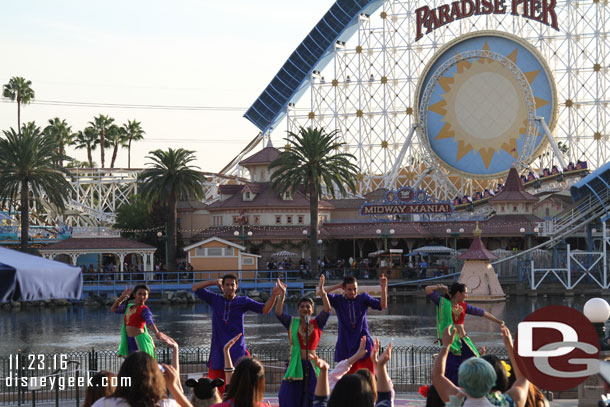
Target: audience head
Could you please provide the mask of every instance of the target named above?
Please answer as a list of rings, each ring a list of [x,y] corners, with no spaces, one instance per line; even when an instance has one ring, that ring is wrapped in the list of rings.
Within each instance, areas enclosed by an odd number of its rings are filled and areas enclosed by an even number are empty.
[[[87,387],[85,394],[85,398],[83,403],[83,407],[89,407],[102,397],[107,397],[114,393],[116,381],[112,378],[116,378],[116,374],[106,371],[100,371],[92,376],[91,381],[92,385]]]
[[[490,391],[498,391],[502,393],[506,392],[510,388],[508,375],[503,363],[499,358],[493,355],[487,354],[481,357],[481,358],[487,361],[493,368],[496,374],[496,380],[495,384]]]
[[[255,406],[263,400],[265,388],[265,374],[263,366],[257,359],[250,357],[243,357],[238,362],[223,400],[234,399],[234,407],[246,407]]]
[[[328,407],[373,407],[375,404],[375,399],[376,395],[373,390],[369,382],[363,375],[357,374],[350,374],[344,376],[338,381],[333,390],[328,401]]]
[[[221,403],[222,400],[218,392],[217,388],[222,386],[225,382],[221,379],[200,378],[199,380],[189,379],[185,382],[185,386],[193,388],[193,396],[190,400],[194,407],[208,407],[214,404]]]
[[[458,376],[458,381],[461,388],[465,391],[467,395],[473,398],[479,398],[485,396],[492,388],[496,382],[496,374],[493,367],[486,361],[478,357],[472,357],[463,362],[459,367]]]
[[[162,399],[166,398],[167,393],[165,380],[158,363],[153,357],[144,352],[133,352],[124,361],[119,370],[116,389],[112,397],[120,397],[125,399],[131,407],[135,407],[155,405]],[[121,378],[129,378],[125,384],[131,381],[130,385],[123,386]]]
[[[530,382],[529,385],[528,392],[526,400],[525,407],[546,407],[546,398],[537,386]]]
[[[376,402],[377,396],[377,387],[376,378],[375,376],[370,370],[366,369],[359,369],[354,373],[363,376],[368,381],[370,385],[375,398],[375,402]]]

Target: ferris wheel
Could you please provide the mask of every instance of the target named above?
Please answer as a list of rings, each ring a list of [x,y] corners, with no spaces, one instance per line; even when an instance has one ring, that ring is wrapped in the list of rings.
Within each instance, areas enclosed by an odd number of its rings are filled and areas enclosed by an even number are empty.
[[[449,199],[493,187],[502,182],[511,166],[521,169],[566,168],[569,162],[586,161],[589,168],[596,168],[608,161],[610,150],[607,133],[610,49],[607,42],[610,17],[607,0],[580,1],[484,0],[433,1],[401,0],[370,1],[338,0],[300,45],[245,115],[261,130],[261,138],[282,126],[293,132],[303,125],[338,131],[347,151],[355,156],[361,169],[359,195],[379,188],[420,187],[439,199]]]

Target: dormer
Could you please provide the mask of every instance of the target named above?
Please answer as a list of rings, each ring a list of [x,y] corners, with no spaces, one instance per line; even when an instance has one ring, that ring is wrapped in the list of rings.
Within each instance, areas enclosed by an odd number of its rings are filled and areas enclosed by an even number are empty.
[[[293,196],[291,191],[289,190],[287,190],[282,193],[282,200],[293,200]]]
[[[242,198],[243,201],[253,201],[257,195],[260,191],[260,184],[254,183],[246,183],[241,190]]]

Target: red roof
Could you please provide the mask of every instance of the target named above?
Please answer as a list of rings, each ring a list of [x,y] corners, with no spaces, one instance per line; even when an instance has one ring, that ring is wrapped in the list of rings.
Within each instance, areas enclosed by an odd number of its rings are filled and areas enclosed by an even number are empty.
[[[498,259],[498,257],[489,251],[487,250],[480,237],[478,236],[474,238],[468,251],[458,256],[458,259],[463,260],[485,260],[489,261]]]
[[[503,191],[488,201],[492,203],[515,202],[537,202],[538,198],[531,194],[525,191],[522,184],[516,169],[515,168],[511,168],[506,180]]]
[[[155,249],[155,247],[150,245],[129,239],[120,237],[109,238],[103,237],[105,238],[70,238],[47,246],[42,250],[78,250],[82,249],[93,250],[105,250],[128,249],[132,249],[136,250],[141,249]]]
[[[256,194],[251,201],[244,201],[241,193],[237,193],[222,201],[218,201],[211,204],[207,207],[211,211],[226,210],[230,209],[275,208],[279,209],[290,208],[306,208],[309,212],[309,201],[302,192],[298,191],[294,194],[292,200],[283,200],[279,193],[273,191],[271,182],[247,184],[250,188],[253,184],[257,190]],[[325,209],[334,209],[333,205],[324,200],[319,200],[319,207]],[[239,192],[245,187],[240,186]]]
[[[275,160],[280,153],[280,151],[276,148],[271,146],[265,148],[257,153],[247,158],[239,163],[239,165],[243,166],[263,164],[269,164]]]

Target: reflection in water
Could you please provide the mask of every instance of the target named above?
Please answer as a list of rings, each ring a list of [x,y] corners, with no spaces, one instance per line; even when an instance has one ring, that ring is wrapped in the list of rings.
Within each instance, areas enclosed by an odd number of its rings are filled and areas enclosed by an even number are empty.
[[[108,309],[80,306],[51,308],[25,308],[21,310],[0,310],[0,356],[20,350],[30,353],[51,352],[65,352],[71,350],[107,349],[112,350],[118,348],[122,316],[111,313]],[[431,346],[435,340],[435,306],[424,299],[412,299],[405,303],[390,303],[386,312],[369,311],[369,325],[372,335],[380,338],[384,344],[392,340],[396,346]],[[209,346],[211,335],[211,313],[207,304],[201,303],[186,305],[165,305],[150,303],[156,324],[161,330],[177,340],[182,347]],[[544,298],[514,297],[504,303],[475,304],[504,320],[513,332],[517,324],[534,310],[547,305],[563,305],[572,306],[580,311],[588,298],[581,297],[573,298],[554,297]],[[286,332],[273,314],[263,315],[247,313],[245,317],[245,331],[247,343],[251,345],[287,348]],[[465,322],[466,331],[477,346],[501,346],[500,330],[497,325],[485,319],[467,315]],[[335,345],[337,331],[337,320],[333,313],[320,340],[321,345]],[[286,312],[296,315],[296,305],[287,303]],[[322,306],[317,306],[318,313]]]

